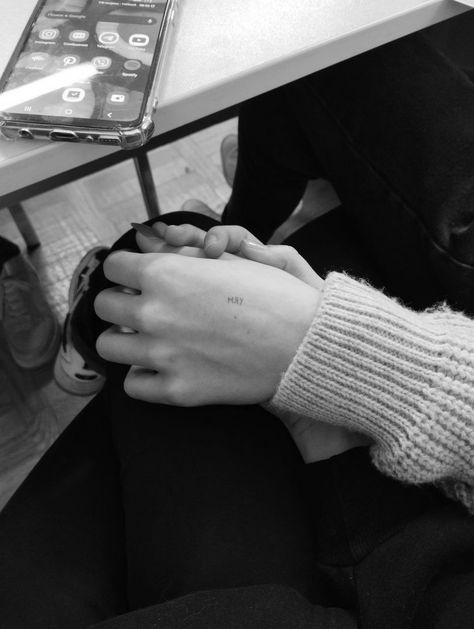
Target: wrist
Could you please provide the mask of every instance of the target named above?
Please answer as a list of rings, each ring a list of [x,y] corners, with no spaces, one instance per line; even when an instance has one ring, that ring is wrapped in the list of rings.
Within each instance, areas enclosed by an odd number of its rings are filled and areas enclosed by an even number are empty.
[[[367,446],[371,445],[371,440],[364,435],[336,426],[317,421],[313,419],[306,418],[298,420],[294,425],[289,425],[285,422],[290,433],[305,463],[309,464],[328,459],[355,448]]]

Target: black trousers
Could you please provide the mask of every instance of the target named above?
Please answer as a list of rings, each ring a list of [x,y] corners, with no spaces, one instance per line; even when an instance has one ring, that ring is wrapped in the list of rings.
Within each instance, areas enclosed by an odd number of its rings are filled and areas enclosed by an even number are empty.
[[[422,35],[416,34],[341,63],[253,100],[242,106],[239,121],[239,158],[233,190],[224,218],[225,222],[242,224],[265,241],[297,204],[309,178],[324,176],[333,183],[340,198],[345,222],[363,248],[365,256],[382,280],[388,292],[416,309],[443,300],[474,314],[474,180],[471,166],[474,155],[473,84],[466,74],[433,48]],[[320,269],[332,264],[326,255]],[[301,244],[301,237],[291,240]]]
[[[434,626],[432,600],[449,604],[452,591],[457,593],[457,608],[467,615],[470,598],[455,579],[470,575],[474,545],[472,525],[461,509],[430,488],[409,488],[382,477],[373,468],[363,448],[315,465],[305,466],[280,422],[257,406],[180,409],[129,400],[122,390],[123,368],[107,365],[108,384],[54,444],[0,515],[0,606],[3,621],[8,628],[83,627],[103,622],[103,627],[351,627],[356,619],[362,627],[382,627]],[[473,214],[469,179],[472,87],[465,77],[416,36],[372,52],[245,104],[240,120],[240,155],[234,190],[224,218],[229,222],[240,222],[266,238],[297,202],[308,178],[322,173],[334,181],[344,206],[305,227],[289,239],[320,273],[340,268],[367,279],[418,308],[445,298],[469,308],[472,295],[472,247],[467,246]],[[94,295],[107,284],[99,270],[75,320],[75,333],[87,346],[103,328],[90,308]],[[167,222],[195,221],[204,228],[210,226],[209,218],[186,215],[166,215]],[[438,138],[454,131],[453,117],[445,112],[463,113],[462,131],[446,143]],[[134,249],[133,233],[127,233],[114,247]],[[443,107],[428,89],[430,84],[443,94]],[[454,578],[445,588],[444,569]]]

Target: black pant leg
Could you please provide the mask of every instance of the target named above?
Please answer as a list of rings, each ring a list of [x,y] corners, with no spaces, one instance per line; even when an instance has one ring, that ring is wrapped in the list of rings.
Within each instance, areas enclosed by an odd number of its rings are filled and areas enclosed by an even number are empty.
[[[303,462],[286,430],[278,420],[257,406],[231,407],[178,408],[137,402],[124,393],[122,383],[128,367],[107,364],[108,383],[104,392],[108,414],[112,419],[112,434],[120,462],[122,497],[125,512],[128,577],[128,592],[131,609],[152,604],[203,589],[267,583],[280,583],[293,586],[313,598],[321,595],[312,575],[312,541],[299,491],[299,475],[303,467]],[[97,293],[110,285],[100,268],[94,272],[89,288],[73,321],[78,335],[86,335],[90,348],[94,347],[97,336],[108,326],[93,313],[93,303]],[[216,224],[213,220],[198,214],[180,212],[159,217],[169,224],[192,223],[205,230]],[[137,250],[134,230],[130,230],[111,248]]]
[[[471,113],[474,103],[474,87],[466,75],[432,47],[421,34],[415,34],[370,51],[249,101],[242,108],[239,123],[239,157],[232,195],[224,215],[224,222],[242,224],[264,240],[291,213],[301,196],[308,178],[324,175],[332,181],[342,201],[343,211],[388,291],[415,308],[424,308],[438,301],[446,300],[454,306],[474,313],[474,184],[471,169],[474,146],[474,130]]]
[[[423,308],[443,299],[468,312],[474,312],[474,179],[471,174],[474,155],[474,126],[471,113],[474,105],[474,88],[467,76],[417,34],[386,45],[322,71],[282,88],[294,115],[341,199],[346,216],[356,230],[366,250],[379,270],[389,293],[417,308]]]
[[[288,217],[296,207],[302,197],[308,180],[320,177],[323,173],[309,142],[284,98],[281,90],[275,90],[242,104],[239,110],[238,141],[238,161],[231,196],[222,217],[223,224],[241,224],[265,243],[272,234]]]
[[[123,515],[117,462],[104,409],[104,400],[101,394],[85,408],[51,447],[10,500],[0,515],[0,624],[7,629],[82,629],[90,624],[127,611]]]
[[[314,523],[320,543],[318,555],[320,568],[334,588],[345,606],[357,605],[358,614],[357,625],[361,629],[404,629],[408,627],[428,629],[461,629],[472,625],[474,574],[474,531],[472,520],[461,505],[450,500],[430,485],[417,486],[402,484],[378,472],[372,464],[366,448],[357,448],[328,460],[306,466],[305,475],[308,503],[316,506]]]
[[[289,435],[280,421],[256,406],[179,408],[136,402],[127,397],[119,387],[114,387],[111,405],[114,415],[114,439],[121,461],[121,479],[126,522],[126,542],[128,573],[128,595],[132,610],[202,590],[270,583],[292,586],[312,600],[322,600],[323,594],[313,572],[313,541],[300,491],[300,477],[304,464]]]

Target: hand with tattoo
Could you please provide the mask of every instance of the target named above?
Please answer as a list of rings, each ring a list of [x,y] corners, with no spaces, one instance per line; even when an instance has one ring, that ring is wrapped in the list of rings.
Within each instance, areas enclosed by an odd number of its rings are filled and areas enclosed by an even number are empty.
[[[191,225],[168,226],[162,223],[155,223],[152,229],[137,225],[137,242],[143,252],[159,252],[178,253],[185,256],[233,259],[236,255],[280,269],[313,287],[318,291],[322,290],[324,282],[293,248],[285,246],[265,246],[244,228],[237,226],[216,226],[207,233]],[[307,463],[328,458],[351,448],[367,444],[365,437],[338,427],[329,425],[302,417],[284,417],[284,422],[304,459]],[[228,304],[243,305],[243,296],[227,296]],[[276,336],[274,340],[278,344]]]
[[[136,236],[143,253],[120,251],[112,253],[104,262],[104,274],[118,287],[106,289],[97,296],[95,306],[98,316],[113,325],[98,338],[97,349],[100,355],[109,361],[132,365],[124,382],[125,391],[132,397],[146,401],[185,406],[213,404],[241,404],[262,403],[273,397],[283,372],[287,369],[317,310],[320,294],[314,274],[314,286],[283,270],[229,253],[224,253],[217,259],[207,258],[207,252],[195,240],[174,238],[172,233],[182,238],[180,230],[171,230],[167,239]],[[120,325],[133,330],[132,334],[122,333]]]

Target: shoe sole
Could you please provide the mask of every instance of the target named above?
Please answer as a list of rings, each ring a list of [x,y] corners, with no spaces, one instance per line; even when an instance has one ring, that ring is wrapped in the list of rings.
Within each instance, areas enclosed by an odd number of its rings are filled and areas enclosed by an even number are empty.
[[[65,392],[77,396],[87,397],[98,393],[103,387],[106,379],[102,377],[100,381],[90,381],[92,382],[82,381],[78,382],[69,376],[65,369],[62,366],[61,358],[59,356],[55,363],[53,372],[56,384]]]

